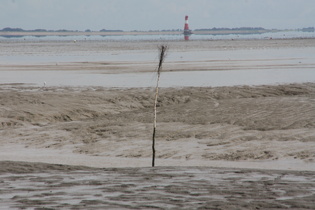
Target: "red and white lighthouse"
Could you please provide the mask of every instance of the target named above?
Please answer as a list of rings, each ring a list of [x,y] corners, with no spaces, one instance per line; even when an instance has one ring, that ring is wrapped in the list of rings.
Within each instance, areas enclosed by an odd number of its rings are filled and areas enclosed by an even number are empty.
[[[192,33],[190,29],[189,28],[188,20],[188,16],[185,16],[185,21],[184,30],[184,34],[191,34]]]
[[[185,40],[189,40],[189,36],[193,33],[192,32],[189,28],[188,20],[188,16],[186,14],[185,19],[184,32],[184,36]]]

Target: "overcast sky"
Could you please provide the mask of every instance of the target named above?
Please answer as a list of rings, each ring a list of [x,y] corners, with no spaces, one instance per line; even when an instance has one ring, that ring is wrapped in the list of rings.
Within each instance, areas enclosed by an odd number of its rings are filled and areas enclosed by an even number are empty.
[[[59,29],[80,30],[84,30],[89,29],[97,31],[103,29],[140,30],[150,30],[173,29],[183,28],[185,15],[189,15],[190,28],[194,29],[220,27],[263,27],[269,29],[275,28],[282,29],[291,29],[307,27],[315,25],[315,0],[0,0],[0,29],[7,27],[29,29],[50,29],[55,30]]]

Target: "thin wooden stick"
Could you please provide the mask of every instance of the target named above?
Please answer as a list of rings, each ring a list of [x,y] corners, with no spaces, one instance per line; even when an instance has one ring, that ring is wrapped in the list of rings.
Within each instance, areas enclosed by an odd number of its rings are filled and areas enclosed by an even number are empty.
[[[167,47],[166,45],[161,45],[159,48],[159,53],[160,51],[159,58],[159,63],[157,71],[157,79],[155,95],[154,108],[154,117],[153,128],[152,145],[152,167],[156,166],[155,165],[155,151],[156,153],[155,146],[155,139],[157,123],[157,105],[159,90],[159,84],[160,76],[162,68],[162,65],[164,61],[166,55]]]

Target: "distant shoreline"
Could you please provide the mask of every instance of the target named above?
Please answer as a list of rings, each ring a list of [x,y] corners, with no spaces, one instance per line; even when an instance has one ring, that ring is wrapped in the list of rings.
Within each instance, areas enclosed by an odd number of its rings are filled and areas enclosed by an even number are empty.
[[[115,36],[120,35],[118,36],[129,35],[182,35],[184,31],[127,31],[107,32],[103,32],[97,31],[93,32],[73,31],[59,32],[43,31],[37,32],[39,31],[0,31],[0,36],[96,36],[94,35],[101,36]],[[204,31],[194,31],[191,33],[198,35],[205,35],[214,34],[212,35],[221,34],[255,34],[259,33],[278,32],[282,30],[215,30],[217,31],[210,30],[206,30]]]

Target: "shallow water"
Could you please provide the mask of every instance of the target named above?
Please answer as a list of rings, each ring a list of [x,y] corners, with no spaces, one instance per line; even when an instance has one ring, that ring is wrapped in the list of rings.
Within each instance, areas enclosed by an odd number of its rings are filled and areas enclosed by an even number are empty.
[[[210,49],[174,50],[170,49],[164,64],[165,70],[170,70],[162,73],[160,87],[214,86],[255,85],[272,84],[295,83],[315,82],[315,47],[304,47],[298,48],[290,47],[276,48],[264,48],[254,49],[250,48],[232,49],[225,49],[223,45],[222,49]],[[44,51],[42,52],[32,51],[28,54],[24,53],[25,50],[21,53],[7,49],[7,52],[3,52],[0,58],[1,71],[0,72],[0,83],[4,84],[13,83],[24,83],[28,85],[43,86],[45,82],[47,86],[91,86],[114,87],[124,88],[131,87],[151,87],[155,86],[156,76],[154,73],[143,73],[137,72],[137,68],[145,68],[146,71],[154,69],[157,62],[157,52],[152,50],[100,50],[92,51],[84,49],[67,51],[61,44],[62,53],[55,49],[48,51],[45,47],[37,48]],[[115,70],[110,71],[115,74],[109,74],[103,66],[98,70],[85,69],[76,62],[96,62],[105,62],[117,65],[124,70],[123,73]],[[71,63],[77,65],[72,71],[62,70],[63,66],[57,71],[50,70],[44,66],[56,66]],[[29,64],[39,66],[37,71],[22,66]],[[23,44],[16,49],[23,49]],[[18,69],[14,69],[17,65]],[[76,70],[80,67],[81,70]]]
[[[19,40],[38,41],[49,40],[78,40],[76,41],[85,40],[100,40],[123,41],[129,41],[158,40],[184,40],[184,34],[167,35],[163,34],[161,35],[113,35],[103,36],[99,35],[83,36],[82,35],[76,36],[32,36],[10,37],[0,36],[0,40],[6,40],[6,41],[10,40],[14,41]],[[191,40],[216,40],[239,39],[264,39],[295,38],[311,38],[315,37],[315,32],[291,31],[281,31],[279,32],[260,33],[248,34],[201,34],[203,35],[197,34],[193,34],[188,38]]]
[[[145,168],[101,169],[71,170],[44,170],[44,172],[14,173],[0,173],[1,182],[0,201],[4,209],[28,209],[32,208],[67,209],[203,209],[215,206],[219,209],[271,209],[275,207],[285,209],[292,207],[310,209],[314,209],[314,174],[309,172],[267,171],[257,170],[223,169],[202,167],[159,167],[153,168]],[[294,177],[298,180],[284,180],[288,176]],[[297,179],[306,179],[302,183]],[[23,168],[29,169],[24,164]]]
[[[243,70],[221,71],[202,71],[180,72],[166,72],[161,75],[160,83],[160,87],[186,87],[190,86],[195,87],[205,87],[210,86],[214,87],[221,86],[251,85],[277,84],[315,82],[315,70],[305,69],[265,69],[263,70]],[[47,86],[91,86],[114,87],[124,88],[135,87],[154,87],[156,78],[154,73],[103,74],[101,73],[90,73],[82,71],[1,71],[0,83],[25,83],[29,85],[43,86],[45,81]]]

